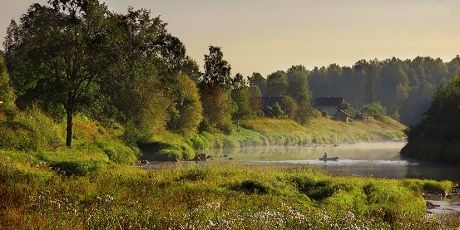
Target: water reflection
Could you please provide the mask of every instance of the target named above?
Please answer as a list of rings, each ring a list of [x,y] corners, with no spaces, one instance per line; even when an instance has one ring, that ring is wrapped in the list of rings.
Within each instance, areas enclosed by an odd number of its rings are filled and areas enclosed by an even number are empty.
[[[443,180],[450,180],[456,182],[460,182],[460,168],[446,166],[430,163],[414,161],[402,158],[399,153],[405,142],[389,142],[387,143],[364,143],[352,144],[330,145],[295,146],[285,147],[254,147],[239,149],[229,149],[205,150],[200,152],[213,156],[213,161],[227,161],[231,158],[236,162],[247,164],[281,165],[293,167],[301,167],[305,166],[314,167],[318,167],[328,171],[338,172],[366,176],[403,179],[406,178],[413,178]],[[329,157],[339,157],[339,161],[319,161],[319,157],[323,156],[325,151]]]

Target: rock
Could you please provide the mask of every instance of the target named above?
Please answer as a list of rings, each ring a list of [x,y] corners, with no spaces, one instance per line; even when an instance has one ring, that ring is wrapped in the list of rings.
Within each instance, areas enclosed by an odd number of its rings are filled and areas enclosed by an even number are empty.
[[[445,190],[438,188],[429,188],[431,189],[426,189],[425,192],[426,193],[432,194],[438,196],[442,198],[446,197],[447,193]]]
[[[437,205],[430,202],[426,202],[426,207],[429,209],[433,209],[438,207],[441,205]]]
[[[207,159],[207,155],[205,154],[198,154],[195,158],[196,161],[205,161]]]

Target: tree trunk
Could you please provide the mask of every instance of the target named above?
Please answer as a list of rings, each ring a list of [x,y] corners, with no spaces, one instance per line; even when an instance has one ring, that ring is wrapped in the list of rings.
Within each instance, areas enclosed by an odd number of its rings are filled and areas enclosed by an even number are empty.
[[[70,149],[72,147],[72,143],[73,125],[73,120],[72,122],[73,116],[73,108],[68,108],[66,109],[67,119],[66,137],[66,147],[67,145]]]

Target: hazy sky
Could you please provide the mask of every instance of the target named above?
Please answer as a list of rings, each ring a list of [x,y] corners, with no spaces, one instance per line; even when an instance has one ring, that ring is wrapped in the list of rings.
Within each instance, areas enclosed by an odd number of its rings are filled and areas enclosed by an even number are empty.
[[[204,57],[208,52],[209,45],[221,46],[225,58],[232,66],[232,76],[239,72],[246,76],[258,71],[265,76],[277,70],[286,70],[293,65],[301,64],[310,69],[335,63],[341,66],[351,66],[360,59],[384,59],[394,57],[405,59],[411,59],[417,56],[429,56],[449,61],[460,53],[460,0],[283,0],[172,0],[100,0],[108,5],[110,10],[125,14],[128,6],[150,9],[153,16],[161,15],[161,19],[169,24],[167,28],[171,34],[180,38],[187,48],[187,53],[202,66]],[[7,26],[12,18],[18,20],[31,4],[37,2],[45,5],[48,0],[0,0],[0,42],[3,43]]]

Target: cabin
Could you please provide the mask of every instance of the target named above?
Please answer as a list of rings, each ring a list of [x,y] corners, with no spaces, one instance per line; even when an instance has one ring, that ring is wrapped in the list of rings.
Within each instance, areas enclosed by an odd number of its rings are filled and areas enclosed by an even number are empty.
[[[345,110],[341,110],[339,111],[332,116],[332,119],[338,121],[348,122],[349,117],[350,118],[353,118],[353,116]]]
[[[276,103],[280,104],[281,106],[281,102],[284,97],[275,97],[267,96],[265,97],[261,97],[262,102],[263,106],[262,109],[266,117],[274,117],[273,109],[273,105]]]
[[[337,114],[335,113],[339,112],[339,107],[341,104],[345,102],[343,97],[318,97],[317,99],[316,97],[314,104],[314,108],[320,111],[326,110],[329,114]]]
[[[363,114],[364,113],[357,113],[359,114],[355,114],[353,117],[354,120],[361,121],[368,121],[368,116]]]

